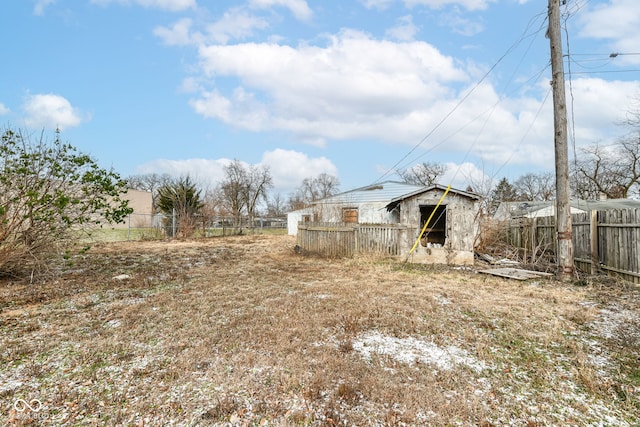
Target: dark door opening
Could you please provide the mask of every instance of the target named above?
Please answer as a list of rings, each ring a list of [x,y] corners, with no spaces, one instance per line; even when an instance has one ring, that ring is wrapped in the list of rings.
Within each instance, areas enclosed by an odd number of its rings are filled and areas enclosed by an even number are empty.
[[[436,208],[436,205],[420,205],[420,214],[421,218],[420,223],[420,231],[422,229],[431,215],[431,219],[421,239],[422,246],[426,246],[429,244],[444,245],[446,238],[446,206],[441,205]]]

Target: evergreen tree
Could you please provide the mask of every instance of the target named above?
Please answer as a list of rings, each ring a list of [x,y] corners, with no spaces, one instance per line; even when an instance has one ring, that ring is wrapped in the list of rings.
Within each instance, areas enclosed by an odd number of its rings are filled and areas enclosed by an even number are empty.
[[[493,215],[496,211],[501,202],[505,202],[518,201],[518,195],[517,191],[514,186],[510,183],[506,177],[503,177],[491,193],[490,199],[489,210],[490,215]]]
[[[192,235],[196,227],[196,216],[205,204],[201,199],[201,192],[191,180],[188,175],[170,184],[166,184],[158,189],[158,209],[165,214],[168,220],[167,225],[171,236],[180,235],[184,237]]]

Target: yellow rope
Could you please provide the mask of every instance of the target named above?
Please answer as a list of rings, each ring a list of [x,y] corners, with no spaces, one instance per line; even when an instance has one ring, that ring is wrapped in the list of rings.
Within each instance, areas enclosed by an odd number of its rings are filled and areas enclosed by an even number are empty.
[[[443,194],[436,206],[431,213],[424,225],[418,237],[410,251],[409,254],[410,255],[414,252],[418,245],[430,222],[436,211],[443,201],[451,188],[451,185],[449,185]]]

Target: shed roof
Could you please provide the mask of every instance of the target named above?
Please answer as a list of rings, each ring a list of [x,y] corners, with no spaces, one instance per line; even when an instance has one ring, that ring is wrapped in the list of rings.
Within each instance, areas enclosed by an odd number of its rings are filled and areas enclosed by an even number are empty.
[[[313,204],[342,204],[349,203],[354,205],[363,203],[388,202],[400,196],[422,190],[426,188],[422,186],[393,181],[387,181],[358,188],[341,193],[317,201]]]
[[[407,199],[418,196],[427,192],[434,190],[438,190],[444,193],[449,187],[438,184],[433,184],[433,185],[421,188],[412,192],[404,194],[392,199],[388,205],[386,206],[389,211],[393,210],[398,204]],[[449,194],[456,194],[470,199],[471,200],[476,201],[480,199],[480,196],[474,193],[469,192],[451,188],[449,190]]]

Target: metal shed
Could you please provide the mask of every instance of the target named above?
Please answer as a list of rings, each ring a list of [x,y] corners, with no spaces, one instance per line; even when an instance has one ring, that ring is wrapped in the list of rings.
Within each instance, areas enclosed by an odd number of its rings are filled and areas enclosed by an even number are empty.
[[[452,264],[473,264],[473,246],[477,230],[476,221],[478,195],[437,185],[427,187],[389,181],[348,191],[319,201],[310,207],[313,221],[298,223],[298,246],[308,252],[334,256],[350,256],[362,253],[375,253],[406,258],[412,262]],[[431,216],[431,221],[423,237],[418,241],[423,226]]]

